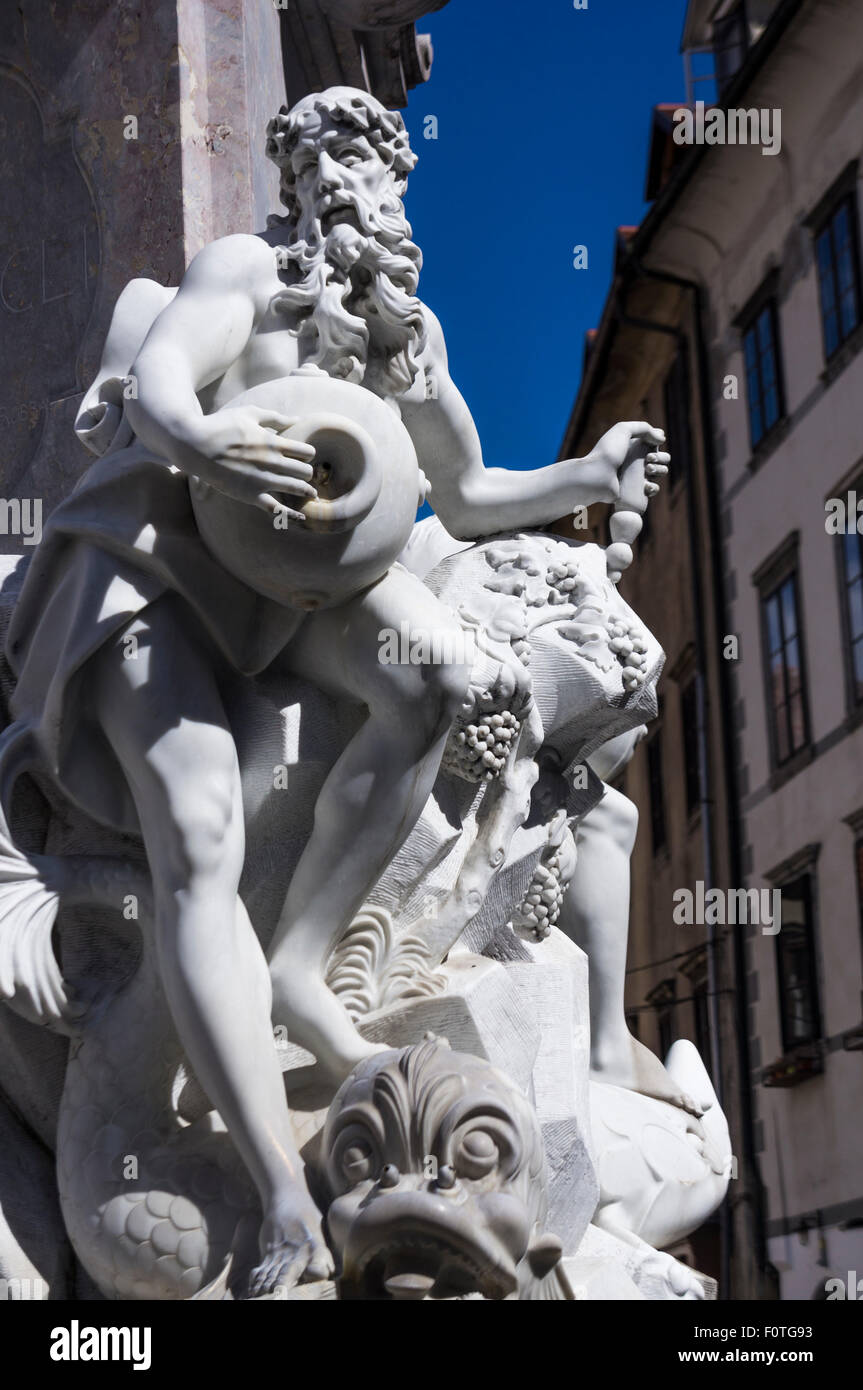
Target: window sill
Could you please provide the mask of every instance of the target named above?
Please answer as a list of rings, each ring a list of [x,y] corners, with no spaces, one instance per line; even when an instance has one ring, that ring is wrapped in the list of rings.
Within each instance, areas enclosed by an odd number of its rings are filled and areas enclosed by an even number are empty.
[[[747,466],[749,473],[753,474],[759,470],[767,460],[789,435],[791,427],[790,418],[786,415],[779,419],[776,423],[752,451]]]
[[[820,374],[820,379],[825,387],[831,385],[863,348],[863,322],[857,326],[829,360]]]
[[[787,761],[772,771],[769,781],[770,790],[774,792],[786,785],[796,775],[813,761],[815,755],[813,745],[807,744],[802,748]]]
[[[821,1074],[824,1069],[822,1048],[818,1042],[800,1046],[781,1056],[762,1071],[762,1084],[768,1088],[787,1088],[798,1085]]]

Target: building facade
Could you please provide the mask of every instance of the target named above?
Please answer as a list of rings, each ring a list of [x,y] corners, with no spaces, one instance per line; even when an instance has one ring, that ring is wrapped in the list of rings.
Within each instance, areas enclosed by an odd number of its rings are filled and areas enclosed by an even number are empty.
[[[863,13],[853,0],[793,0],[756,4],[692,0],[684,33],[690,105],[656,107],[648,174],[650,210],[639,229],[620,232],[615,276],[601,326],[593,338],[563,452],[584,453],[613,418],[646,418],[665,425],[676,462],[621,586],[669,652],[658,722],[627,771],[625,789],[641,808],[627,1001],[644,1041],[660,1051],[677,1035],[696,1040],[717,1068],[740,1162],[730,1192],[723,1250],[733,1295],[769,1297],[771,1266],[782,1298],[816,1298],[826,1281],[863,1267],[863,1131],[861,873],[863,862],[863,553],[856,523],[863,478],[860,162],[863,155]],[[689,890],[698,917],[700,882],[703,925],[682,923],[679,890]]]

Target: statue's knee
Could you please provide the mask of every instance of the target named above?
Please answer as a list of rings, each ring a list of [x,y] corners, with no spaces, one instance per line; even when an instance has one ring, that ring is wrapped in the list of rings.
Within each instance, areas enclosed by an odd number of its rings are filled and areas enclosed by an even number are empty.
[[[169,798],[170,813],[164,821],[160,838],[173,877],[188,887],[214,879],[239,878],[244,854],[244,837],[242,821],[238,816],[233,778],[212,772],[191,783],[187,782]]]

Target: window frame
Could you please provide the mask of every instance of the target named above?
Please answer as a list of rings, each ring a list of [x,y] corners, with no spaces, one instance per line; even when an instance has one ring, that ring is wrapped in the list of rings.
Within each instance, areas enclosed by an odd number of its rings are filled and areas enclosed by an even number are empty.
[[[673,485],[688,480],[692,473],[694,458],[694,435],[691,418],[692,390],[688,340],[684,338],[680,342],[662,381],[663,408],[667,440],[674,467]],[[676,410],[671,409],[672,397],[678,398]]]
[[[775,935],[775,961],[780,1031],[783,1054],[787,1055],[802,1047],[810,1047],[824,1038],[824,1020],[818,957],[816,909],[817,901],[817,878],[814,863],[777,886],[784,897],[786,890],[799,884],[806,884],[807,924],[806,942],[807,972],[812,1001],[813,1030],[810,1036],[797,1038],[791,1036],[789,1002],[782,962],[782,954],[787,942],[787,936],[783,940],[785,928],[784,919],[779,932]]]
[[[647,738],[645,752],[647,768],[648,796],[650,818],[652,854],[654,858],[668,849],[668,826],[664,779],[664,764],[662,744],[662,728],[660,724]],[[656,801],[654,795],[654,780],[651,759],[656,756],[658,764],[659,807],[662,830],[662,840],[657,842],[656,832],[657,818]]]
[[[775,775],[797,770],[797,760],[811,757],[812,739],[811,713],[808,692],[808,670],[799,558],[799,533],[795,531],[760,568],[752,578],[759,594],[759,617],[760,621],[763,683],[771,769]],[[783,759],[779,757],[777,712],[775,704],[771,668],[767,604],[790,579],[792,583],[800,666],[800,690],[803,718],[803,741],[798,747],[791,749]]]
[[[683,751],[684,792],[687,817],[691,819],[699,811],[701,804],[701,775],[698,718],[698,672],[693,672],[680,688],[679,701],[679,713],[681,725],[681,743]],[[691,716],[688,720],[686,707],[691,698],[693,705]],[[694,789],[694,798],[689,796]]]
[[[846,691],[846,711],[850,715],[863,710],[863,682],[858,696],[853,652],[854,640],[852,634],[846,561],[846,542],[851,531],[837,533],[832,539],[836,543],[834,548],[842,640],[842,649]],[[830,497],[846,496],[849,491],[857,492],[858,497],[863,498],[863,473],[847,484],[836,488],[831,492]],[[857,532],[855,515],[853,533],[859,548],[861,564],[861,583],[863,583],[863,535]],[[856,641],[863,641],[863,631]]]
[[[750,302],[738,319],[745,386],[750,450],[753,455],[764,449],[787,417],[783,361],[780,332],[780,321],[775,274]],[[769,315],[772,348],[775,367],[775,387],[777,406],[776,417],[769,426],[764,425],[763,408],[765,393],[761,367],[762,355],[758,345],[758,325],[764,313]],[[756,352],[756,366],[759,388],[759,407],[762,413],[762,430],[756,440],[753,428],[753,398],[750,387],[750,377],[746,345],[750,333],[755,334]]]
[[[812,225],[813,248],[818,294],[824,364],[830,365],[863,323],[863,285],[861,279],[860,227],[856,187],[840,188],[833,199]],[[847,332],[843,332],[842,324],[838,261],[833,227],[842,207],[847,207],[850,225],[851,259],[855,296],[855,322]],[[827,323],[824,305],[822,277],[819,256],[819,242],[826,233],[830,234],[832,283],[838,336],[834,349],[828,350]]]

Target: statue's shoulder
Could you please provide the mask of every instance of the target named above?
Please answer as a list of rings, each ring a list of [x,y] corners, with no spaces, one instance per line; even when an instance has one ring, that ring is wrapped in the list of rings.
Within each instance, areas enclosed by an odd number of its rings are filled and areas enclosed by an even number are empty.
[[[447,367],[447,355],[446,342],[442,325],[434,311],[430,309],[428,305],[421,301],[421,306],[426,332],[426,342],[422,356],[424,363],[431,367]]]
[[[256,286],[266,279],[277,278],[277,264],[275,250],[263,238],[253,234],[235,233],[217,239],[207,244],[193,259],[186,273],[186,278],[195,281],[218,277],[221,283],[226,284]]]

